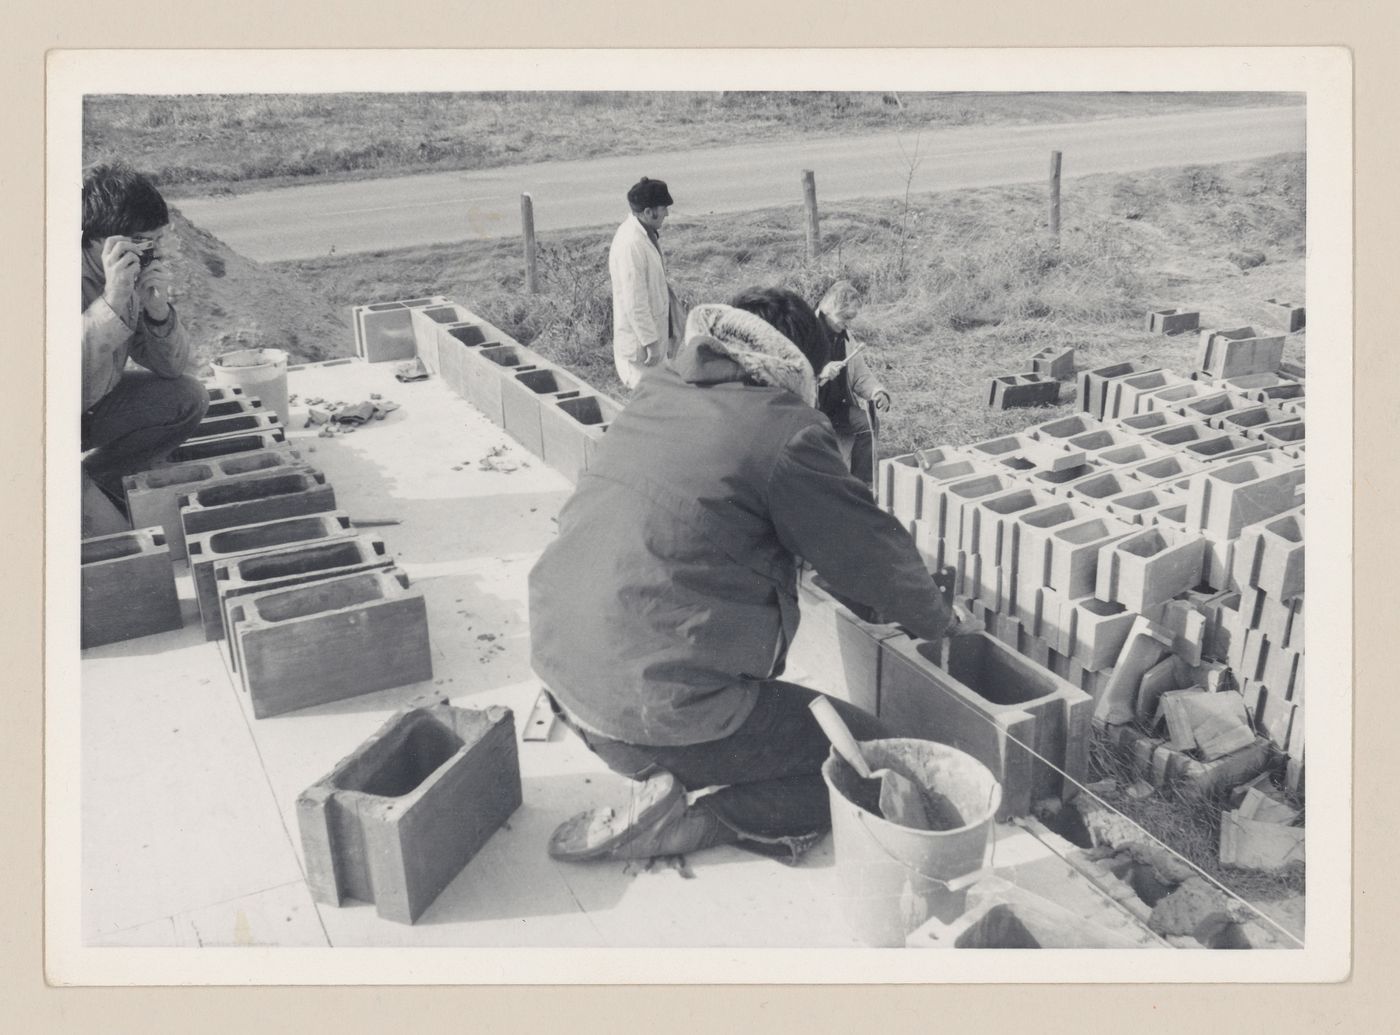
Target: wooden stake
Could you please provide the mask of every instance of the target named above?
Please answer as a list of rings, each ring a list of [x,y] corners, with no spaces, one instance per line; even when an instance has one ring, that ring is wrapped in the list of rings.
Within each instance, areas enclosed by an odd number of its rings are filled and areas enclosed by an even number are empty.
[[[530,193],[521,193],[521,211],[525,266],[525,286],[527,293],[533,294],[538,293],[538,281],[536,255],[536,243],[532,199]]]
[[[806,245],[808,260],[816,259],[820,244],[819,222],[814,174],[813,170],[803,170],[802,179],[806,217]]]
[[[1052,234],[1058,236],[1060,232],[1060,204],[1061,160],[1062,154],[1058,149],[1051,152],[1050,171],[1050,204],[1049,223]]]

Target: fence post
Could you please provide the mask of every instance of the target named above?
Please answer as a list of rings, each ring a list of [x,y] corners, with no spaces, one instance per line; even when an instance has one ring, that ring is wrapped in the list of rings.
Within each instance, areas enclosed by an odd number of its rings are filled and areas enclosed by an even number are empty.
[[[1055,150],[1051,152],[1050,171],[1050,199],[1049,222],[1051,233],[1058,237],[1060,231],[1060,196],[1061,174],[1061,151]]]
[[[814,174],[813,170],[802,170],[802,180],[806,218],[806,247],[808,260],[816,259],[819,250],[820,242],[819,225]]]
[[[536,243],[532,199],[530,193],[521,193],[521,212],[524,246],[525,272],[525,287],[528,294],[538,293],[538,283],[536,253]]]

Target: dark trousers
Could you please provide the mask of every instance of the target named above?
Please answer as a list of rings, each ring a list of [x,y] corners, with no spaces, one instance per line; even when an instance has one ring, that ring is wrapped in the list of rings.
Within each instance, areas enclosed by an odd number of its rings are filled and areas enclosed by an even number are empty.
[[[771,841],[807,837],[830,829],[829,794],[820,772],[831,745],[807,706],[819,693],[792,683],[774,680],[762,684],[758,702],[749,717],[728,738],[687,746],[643,746],[624,743],[579,729],[561,713],[561,717],[613,771],[639,781],[661,770],[671,773],[688,792],[722,784],[723,789],[698,799],[696,806],[710,809],[719,820],[739,835]],[[876,717],[843,701],[831,701],[858,740],[882,739],[892,735]]]
[[[874,437],[879,428],[873,428],[863,409],[854,405],[841,423],[833,422],[833,428],[844,444],[850,442],[850,469],[855,476],[873,489],[874,483]]]
[[[82,463],[89,477],[114,501],[124,501],[122,478],[147,468],[153,461],[164,458],[193,432],[203,418],[209,402],[205,387],[194,377],[164,378],[148,371],[126,371],[116,387],[82,415],[81,444],[83,451],[93,450]]]

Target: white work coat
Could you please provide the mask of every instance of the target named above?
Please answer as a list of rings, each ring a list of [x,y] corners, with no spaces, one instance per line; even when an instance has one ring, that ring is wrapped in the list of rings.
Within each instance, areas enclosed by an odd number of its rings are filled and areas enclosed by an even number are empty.
[[[615,364],[620,378],[628,388],[635,387],[646,367],[641,362],[646,344],[656,343],[659,352],[664,353],[669,339],[669,294],[664,265],[660,251],[650,240],[646,228],[635,215],[629,214],[615,233],[609,253],[609,271],[611,279],[613,304],[613,343]]]

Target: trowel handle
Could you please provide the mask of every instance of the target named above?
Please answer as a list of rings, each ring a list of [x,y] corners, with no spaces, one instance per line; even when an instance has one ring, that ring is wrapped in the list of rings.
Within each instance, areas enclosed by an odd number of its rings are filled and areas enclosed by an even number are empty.
[[[872,778],[872,773],[857,742],[840,716],[829,700],[820,696],[810,703],[809,707],[817,721],[839,755],[863,778],[868,779]]]

